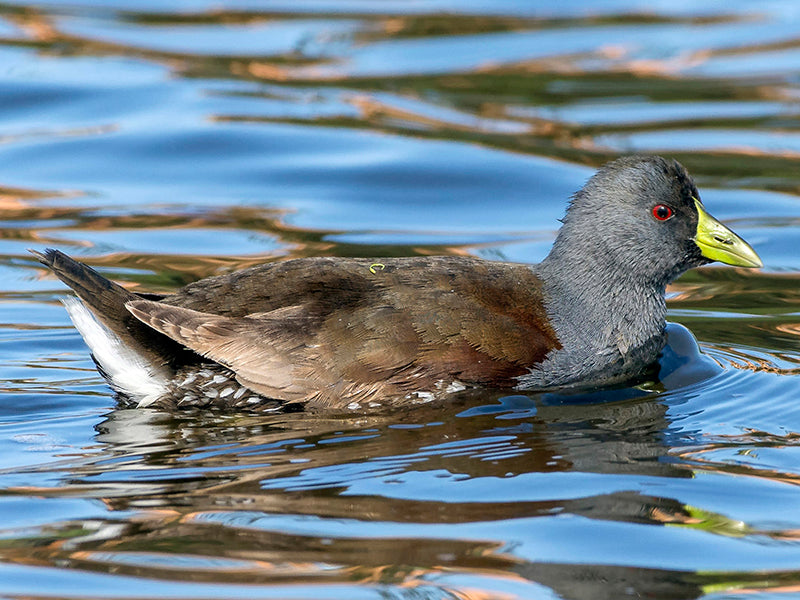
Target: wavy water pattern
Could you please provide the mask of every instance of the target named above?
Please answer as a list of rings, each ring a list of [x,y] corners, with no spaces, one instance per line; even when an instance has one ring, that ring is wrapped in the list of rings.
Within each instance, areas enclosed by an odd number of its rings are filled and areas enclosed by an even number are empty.
[[[792,598],[800,591],[800,403],[800,169],[800,9],[790,0],[712,3],[605,1],[544,4],[518,0],[322,1],[13,0],[0,2],[0,594],[4,598],[214,598],[458,600],[676,598]],[[629,152],[659,152],[679,159],[691,170],[711,211],[753,243],[766,265],[760,272],[711,266],[685,274],[668,289],[670,337],[658,374],[636,386],[568,394],[512,394],[507,390],[464,390],[445,405],[419,405],[385,414],[171,414],[118,407],[59,302],[65,291],[27,252],[27,248],[60,247],[136,291],[168,292],[204,276],[291,257],[459,254],[534,263],[546,256],[568,198],[604,161]]]

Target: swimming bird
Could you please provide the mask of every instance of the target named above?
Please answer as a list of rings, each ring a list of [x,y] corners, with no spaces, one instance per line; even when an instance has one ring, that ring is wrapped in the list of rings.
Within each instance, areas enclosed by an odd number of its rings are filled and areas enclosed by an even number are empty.
[[[122,399],[139,406],[180,407],[269,407],[300,405],[314,408],[353,409],[429,401],[472,386],[534,390],[608,385],[633,378],[656,360],[665,343],[665,286],[686,270],[715,261],[742,267],[762,267],[761,259],[747,243],[708,213],[690,176],[678,162],[654,156],[623,157],[601,167],[571,199],[551,251],[539,265],[515,264],[458,256],[365,259],[320,257],[274,262],[196,281],[166,296],[134,294],[59,251],[50,249],[35,256],[78,295],[65,301],[70,317],[86,342],[101,373]]]

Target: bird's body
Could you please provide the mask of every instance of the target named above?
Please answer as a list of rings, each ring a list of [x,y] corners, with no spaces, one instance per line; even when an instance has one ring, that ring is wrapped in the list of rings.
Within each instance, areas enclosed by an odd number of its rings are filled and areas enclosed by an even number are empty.
[[[656,359],[664,344],[665,286],[684,270],[715,260],[757,267],[758,256],[744,242],[705,213],[690,178],[679,164],[658,158],[631,157],[608,164],[575,196],[549,256],[539,265],[508,264],[467,257],[427,257],[380,259],[308,258],[267,264],[195,282],[168,296],[147,298],[131,293],[63,254],[52,249],[38,257],[82,299],[68,303],[70,314],[89,345],[102,372],[119,393],[140,405],[183,406],[276,406],[287,403],[330,408],[360,407],[424,401],[471,386],[535,389],[616,382],[634,376]],[[722,241],[702,232],[711,225],[720,227],[732,237]]]

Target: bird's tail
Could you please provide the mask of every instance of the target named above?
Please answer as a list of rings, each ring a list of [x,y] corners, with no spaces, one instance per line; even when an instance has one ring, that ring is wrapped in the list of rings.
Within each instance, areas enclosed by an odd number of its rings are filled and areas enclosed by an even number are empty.
[[[140,297],[106,278],[90,267],[57,250],[48,249],[43,252],[31,251],[41,263],[48,267],[58,278],[73,290],[79,299],[68,298],[63,301],[71,319],[89,347],[101,373],[115,390],[144,406],[152,403],[165,393],[168,384],[175,372],[176,363],[187,351],[180,345],[142,323],[126,309],[125,304]]]

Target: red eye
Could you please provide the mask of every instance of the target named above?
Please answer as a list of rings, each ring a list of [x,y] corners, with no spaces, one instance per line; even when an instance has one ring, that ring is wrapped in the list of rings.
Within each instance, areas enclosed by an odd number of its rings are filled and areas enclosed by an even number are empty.
[[[653,216],[658,220],[663,221],[670,219],[674,213],[671,207],[661,204],[660,204],[653,207],[652,212]]]

